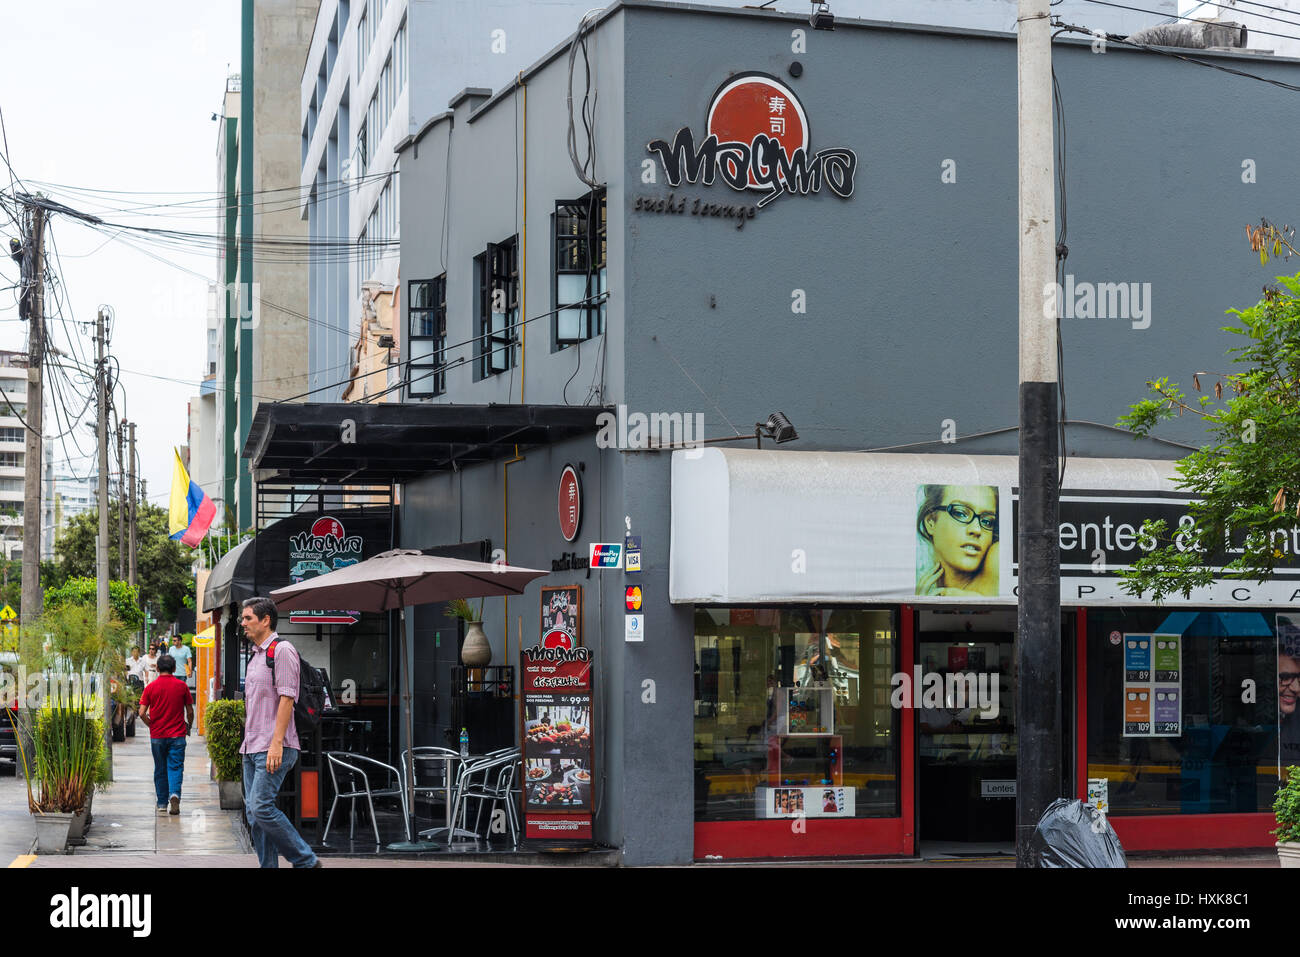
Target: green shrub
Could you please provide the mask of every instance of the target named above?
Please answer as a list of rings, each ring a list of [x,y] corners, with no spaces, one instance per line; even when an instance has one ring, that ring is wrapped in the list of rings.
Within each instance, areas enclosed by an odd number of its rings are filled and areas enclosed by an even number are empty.
[[[242,755],[239,750],[243,742],[245,714],[245,703],[241,700],[222,699],[207,703],[204,720],[208,754],[213,762],[218,781],[242,782]]]
[[[1287,778],[1286,783],[1277,791],[1273,808],[1278,827],[1273,832],[1279,842],[1300,842],[1300,768],[1293,766],[1286,768]]]

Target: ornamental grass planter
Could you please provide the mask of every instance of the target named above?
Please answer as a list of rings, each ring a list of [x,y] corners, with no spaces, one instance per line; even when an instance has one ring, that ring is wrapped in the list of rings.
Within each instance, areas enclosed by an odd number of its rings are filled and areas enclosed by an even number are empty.
[[[90,808],[88,800],[87,805],[74,814],[68,830],[66,845],[71,848],[86,845],[85,835],[90,823]]]
[[[219,780],[218,784],[219,794],[219,807],[223,810],[241,810],[244,806],[243,789],[242,782]]]
[[[74,821],[82,812],[73,813],[61,812],[33,812],[32,816],[36,833],[36,854],[47,855],[66,854],[69,836]]]

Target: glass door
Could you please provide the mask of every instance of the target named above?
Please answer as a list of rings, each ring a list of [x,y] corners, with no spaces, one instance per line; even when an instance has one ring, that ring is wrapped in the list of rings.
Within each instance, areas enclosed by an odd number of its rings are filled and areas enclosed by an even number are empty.
[[[1014,632],[924,632],[919,635],[918,649],[921,683],[912,689],[918,722],[919,836],[924,841],[995,843],[1014,842],[1015,827],[1016,760]]]

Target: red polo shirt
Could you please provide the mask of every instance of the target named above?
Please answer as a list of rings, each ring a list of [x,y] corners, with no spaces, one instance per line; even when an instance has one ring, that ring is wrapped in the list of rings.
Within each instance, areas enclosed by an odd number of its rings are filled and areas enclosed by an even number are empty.
[[[147,686],[141,694],[140,702],[141,708],[148,705],[150,709],[150,738],[169,738],[184,737],[186,733],[185,706],[192,703],[192,698],[185,682],[170,674],[160,674],[158,678]]]

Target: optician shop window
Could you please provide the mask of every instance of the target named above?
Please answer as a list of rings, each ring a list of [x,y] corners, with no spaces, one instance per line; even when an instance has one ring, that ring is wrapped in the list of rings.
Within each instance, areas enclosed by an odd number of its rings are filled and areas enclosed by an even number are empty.
[[[897,669],[896,619],[892,609],[787,608],[699,608],[695,617],[695,820],[705,822],[811,817],[894,817],[899,811],[899,718],[890,704],[890,679]]]
[[[1270,811],[1279,776],[1279,764],[1300,763],[1300,715],[1295,715],[1300,678],[1298,659],[1278,652],[1300,653],[1298,617],[1289,613],[1226,609],[1094,609],[1087,610],[1088,777],[1101,789],[1113,814],[1192,814]]]

